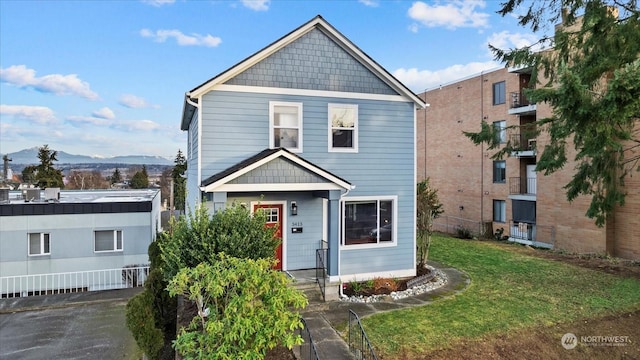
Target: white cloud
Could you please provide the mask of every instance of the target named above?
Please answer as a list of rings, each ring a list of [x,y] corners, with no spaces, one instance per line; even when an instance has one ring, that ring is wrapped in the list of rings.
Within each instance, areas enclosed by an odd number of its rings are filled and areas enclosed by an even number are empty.
[[[123,121],[119,122],[118,127],[125,128],[128,130],[145,131],[151,131],[156,130],[160,128],[159,124],[151,120],[132,120],[128,121]]]
[[[157,104],[156,106],[149,103],[143,98],[135,95],[129,94],[125,94],[120,97],[119,104],[126,107],[131,108],[148,108],[152,107],[154,108],[158,108]]]
[[[241,0],[241,3],[246,7],[255,11],[265,11],[269,10],[270,0]]]
[[[379,2],[376,0],[359,0],[357,1],[367,6],[371,7],[375,7],[379,6]]]
[[[404,84],[415,92],[419,93],[427,89],[448,83],[471,75],[477,74],[483,71],[499,67],[499,63],[491,61],[485,62],[474,62],[462,65],[458,64],[442,69],[433,71],[427,70],[419,70],[415,68],[407,69],[401,68],[394,71],[393,75]]]
[[[12,105],[0,104],[0,115],[6,115],[21,119],[28,120],[40,124],[51,124],[57,122],[53,110],[47,107],[41,106]]]
[[[70,116],[65,119],[68,120],[73,125],[84,125],[86,124],[100,126],[104,126],[110,124],[110,122],[103,118],[101,118],[93,116]]]
[[[221,38],[212,36],[211,34],[203,35],[195,33],[187,35],[178,30],[173,29],[169,30],[158,30],[154,32],[148,29],[143,29],[139,31],[142,37],[153,38],[157,42],[163,43],[170,38],[174,38],[179,46],[194,46],[217,47],[222,42]]]
[[[489,14],[476,11],[476,8],[483,8],[487,5],[481,0],[455,0],[444,5],[438,4],[430,5],[420,1],[414,2],[408,11],[409,18],[417,21],[422,25],[428,27],[444,27],[450,29],[461,27],[483,28],[488,27]]]
[[[538,41],[538,37],[533,34],[511,33],[508,31],[503,31],[499,33],[494,33],[487,38],[487,43],[495,47],[502,49],[517,49],[532,45],[533,44]]]
[[[91,100],[97,100],[100,96],[91,90],[88,83],[79,79],[76,73],[67,75],[55,74],[46,75],[41,77],[36,77],[36,71],[28,68],[24,65],[15,65],[4,69],[0,69],[0,80],[7,83],[23,88],[32,88],[40,92],[51,93],[58,95],[76,95]]]
[[[142,2],[153,6],[160,7],[164,5],[171,4],[172,4],[176,1],[174,0],[142,0]]]
[[[102,109],[97,110],[92,113],[92,116],[103,119],[111,119],[115,118],[115,114],[114,113],[111,109],[107,107],[100,108]]]

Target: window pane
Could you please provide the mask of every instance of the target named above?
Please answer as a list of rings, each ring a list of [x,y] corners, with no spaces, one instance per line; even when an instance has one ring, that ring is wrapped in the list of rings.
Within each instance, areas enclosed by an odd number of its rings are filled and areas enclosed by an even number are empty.
[[[108,231],[95,231],[95,251],[113,251],[114,239],[114,232],[110,230]]]
[[[494,83],[493,86],[493,104],[496,105],[505,103],[506,93],[505,82],[503,81],[504,82]]]
[[[276,128],[274,131],[274,147],[294,148],[298,148],[298,129],[291,129]]]
[[[49,254],[50,252],[50,234],[43,234],[43,243],[44,249],[43,253],[45,254]]]
[[[355,128],[356,113],[355,108],[351,107],[344,107],[330,106],[329,110],[329,114],[331,121],[331,126],[334,128]]]
[[[298,107],[278,106],[274,106],[274,126],[279,127],[298,127]]]
[[[344,129],[338,130],[334,129],[332,132],[332,147],[349,148],[353,148],[353,130],[342,130]]]
[[[379,241],[384,242],[393,241],[392,235],[393,233],[393,202],[390,200],[386,200],[384,201],[380,201],[380,224],[379,237]]]
[[[30,233],[29,236],[29,254],[32,255],[36,255],[41,253],[40,245],[41,235],[40,233]]]
[[[496,140],[501,143],[506,143],[506,121],[502,120],[504,121],[497,121],[493,123],[493,124],[495,131],[496,136]]]
[[[116,231],[117,241],[116,246],[117,250],[121,250],[123,249],[122,232],[123,231]]]
[[[494,161],[493,164],[493,181],[496,183],[502,183],[506,182],[506,162],[504,161]]]
[[[377,239],[371,237],[371,231],[377,228],[377,201],[365,201],[363,202],[349,202],[345,204],[345,217],[344,244],[347,245],[371,243],[376,243]]]
[[[506,202],[501,200],[494,200],[493,203],[493,221],[500,222],[505,222],[506,220]]]

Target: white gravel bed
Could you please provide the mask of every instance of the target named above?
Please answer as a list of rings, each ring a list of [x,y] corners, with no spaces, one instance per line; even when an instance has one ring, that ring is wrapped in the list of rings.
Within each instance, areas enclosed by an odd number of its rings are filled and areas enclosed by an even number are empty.
[[[415,286],[406,290],[393,292],[388,295],[357,296],[352,296],[350,297],[343,295],[340,300],[345,302],[362,303],[372,303],[390,299],[398,300],[428,292],[439,288],[446,284],[448,280],[446,274],[440,270],[430,267],[428,268],[435,272],[435,277],[429,282],[425,284]]]

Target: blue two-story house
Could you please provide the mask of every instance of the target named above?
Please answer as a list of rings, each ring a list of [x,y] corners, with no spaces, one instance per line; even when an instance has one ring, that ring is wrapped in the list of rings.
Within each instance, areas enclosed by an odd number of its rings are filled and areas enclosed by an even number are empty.
[[[187,206],[192,209],[203,204],[214,211],[236,202],[255,209],[259,207],[265,208],[269,222],[279,227],[283,242],[277,254],[282,270],[316,268],[316,248],[327,248],[327,274],[332,283],[381,277],[402,277],[415,275],[416,266],[415,201],[416,167],[416,110],[426,105],[422,100],[321,17],[317,16],[263,49],[186,93],[180,129],[188,132]]]

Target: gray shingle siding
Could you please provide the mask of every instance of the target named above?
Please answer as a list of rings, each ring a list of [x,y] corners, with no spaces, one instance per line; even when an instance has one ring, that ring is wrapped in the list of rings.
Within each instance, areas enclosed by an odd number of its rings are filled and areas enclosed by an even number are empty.
[[[243,184],[266,183],[272,184],[281,183],[323,183],[328,181],[310,172],[305,170],[285,159],[276,159],[233,180],[228,182],[231,184]]]
[[[294,42],[279,50],[267,58],[226,82],[226,84],[236,85],[300,89],[380,94],[387,95],[398,95],[395,91],[338,45],[320,30],[314,29]]]

